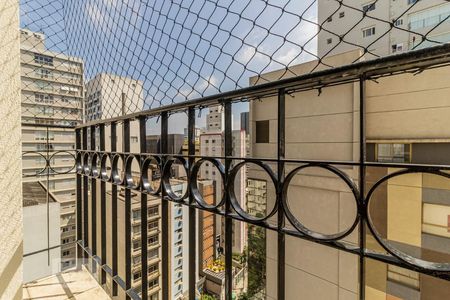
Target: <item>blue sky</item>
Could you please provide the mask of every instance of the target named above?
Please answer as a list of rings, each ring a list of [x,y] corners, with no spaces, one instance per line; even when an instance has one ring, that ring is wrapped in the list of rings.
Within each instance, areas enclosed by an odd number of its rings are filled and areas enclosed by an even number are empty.
[[[21,25],[35,31],[43,31],[47,37],[47,48],[82,58],[85,63],[85,79],[88,80],[100,72],[107,72],[142,80],[144,85],[145,109],[201,97],[242,87],[248,86],[249,77],[312,59],[301,47],[314,54],[317,50],[316,39],[311,40],[317,29],[311,22],[317,22],[316,0],[219,0],[215,1],[195,0],[150,0],[21,0]]]

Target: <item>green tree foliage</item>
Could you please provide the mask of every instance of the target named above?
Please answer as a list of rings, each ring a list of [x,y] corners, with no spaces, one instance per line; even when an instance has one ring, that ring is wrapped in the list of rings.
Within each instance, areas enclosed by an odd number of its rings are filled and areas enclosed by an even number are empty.
[[[265,288],[266,282],[266,238],[265,229],[261,227],[253,225],[248,225],[248,249],[247,247],[248,254],[248,288],[247,295],[244,295],[249,299],[253,297],[257,294],[262,292]]]

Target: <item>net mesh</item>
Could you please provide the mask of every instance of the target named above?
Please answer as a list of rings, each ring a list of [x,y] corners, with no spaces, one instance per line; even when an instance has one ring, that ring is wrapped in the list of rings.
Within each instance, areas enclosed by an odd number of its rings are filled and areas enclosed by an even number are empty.
[[[43,46],[31,43],[28,48],[33,53],[47,53],[53,58],[52,70],[38,69],[44,63],[31,54],[28,62],[36,64],[24,71],[30,80],[24,83],[34,90],[28,95],[29,105],[22,108],[31,116],[42,115],[66,125],[74,125],[83,120],[82,100],[85,95],[85,121],[101,118],[107,118],[245,87],[250,83],[255,84],[268,81],[265,75],[277,69],[276,80],[336,66],[441,44],[450,39],[447,28],[450,15],[450,3],[444,0],[438,1],[409,0],[399,1],[301,0],[229,0],[153,1],[131,0],[21,0],[21,27],[30,31],[23,39],[31,39],[34,33],[42,33]],[[52,108],[43,108],[38,102],[42,100],[61,104]],[[337,63],[333,56],[344,52],[353,54]],[[51,78],[51,85],[40,82],[42,78]],[[36,89],[44,95],[34,95]],[[304,67],[293,67],[308,62]]]

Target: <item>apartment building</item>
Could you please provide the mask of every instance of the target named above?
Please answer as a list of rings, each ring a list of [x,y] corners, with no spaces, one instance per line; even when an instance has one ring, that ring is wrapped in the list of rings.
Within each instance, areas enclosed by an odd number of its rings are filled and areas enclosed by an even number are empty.
[[[46,47],[44,34],[20,29],[21,47],[20,53],[21,65],[22,149],[26,153],[23,157],[23,166],[24,184],[44,185],[53,198],[60,204],[60,222],[61,266],[63,270],[75,264],[75,176],[71,171],[74,165],[75,136],[73,127],[82,122],[83,100],[84,93],[83,80],[83,63],[81,59],[50,51]],[[44,172],[46,159],[50,159],[50,167]],[[34,196],[24,194],[25,199]],[[26,194],[28,189],[23,189]],[[44,213],[41,218],[46,218]]]
[[[367,160],[402,163],[449,164],[448,153],[450,149],[449,130],[445,124],[449,123],[450,101],[448,97],[450,68],[443,67],[426,71],[419,75],[404,74],[366,82],[366,120]],[[447,179],[432,174],[418,173],[389,179],[375,194],[370,207],[370,213],[377,230],[384,239],[410,255],[434,262],[448,262],[450,257],[448,227],[450,185]],[[291,159],[300,159],[346,161],[358,161],[359,157],[359,83],[349,83],[336,86],[323,88],[319,94],[316,90],[300,92],[286,98],[286,158]],[[358,289],[358,265],[356,256],[306,241],[286,236],[286,299],[350,299],[357,299]],[[327,234],[337,233],[349,228],[356,215],[355,203],[349,188],[330,172],[310,167],[298,173],[291,182],[288,192],[290,209],[301,223],[313,231]],[[444,299],[450,292],[450,287],[447,282],[397,267],[366,259],[366,299]],[[259,101],[252,102],[250,108],[250,121],[252,157],[276,157],[277,141],[277,121],[276,96]],[[276,299],[276,276],[277,260],[276,247],[277,235],[266,230],[266,269],[267,278],[266,287],[267,299]],[[275,188],[262,169],[248,167],[248,177],[266,182],[266,193],[273,195]],[[336,65],[348,64],[363,53],[356,50],[327,58],[327,62]],[[367,169],[366,177],[370,183],[398,169],[372,167]],[[357,184],[358,178],[358,169],[352,166],[338,167]],[[296,75],[307,72],[316,61],[294,66]],[[380,246],[369,233],[366,246],[373,251],[382,251]],[[348,243],[358,243],[357,229],[343,240]],[[273,197],[267,196],[264,202],[269,207],[273,207]],[[278,78],[282,72],[275,71],[264,76]],[[287,173],[298,165],[286,164]],[[293,228],[288,221],[286,227]]]
[[[318,38],[318,56],[333,55],[357,49],[367,48],[371,52],[365,56],[371,58],[376,57],[372,53],[378,56],[384,56],[401,52],[433,46],[450,41],[450,22],[447,18],[450,14],[450,3],[442,0],[428,0],[424,1],[412,0],[389,0],[385,1],[349,0],[342,1],[344,5],[334,0],[319,0],[318,5],[318,24],[323,24],[323,30],[319,31]],[[427,33],[433,29],[427,36],[428,40],[422,43],[421,34]],[[391,24],[385,21],[391,20],[395,27],[391,28]],[[363,15],[362,10],[368,15],[362,20]],[[443,23],[434,29],[441,21]],[[344,37],[342,42],[340,36]],[[356,44],[362,47],[355,46]]]

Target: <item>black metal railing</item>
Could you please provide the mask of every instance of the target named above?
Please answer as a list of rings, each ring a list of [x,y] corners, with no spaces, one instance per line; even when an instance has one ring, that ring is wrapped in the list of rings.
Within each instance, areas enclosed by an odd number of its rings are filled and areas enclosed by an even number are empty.
[[[174,202],[188,207],[189,243],[189,299],[196,299],[196,250],[195,219],[198,211],[210,211],[225,218],[225,299],[232,299],[232,221],[236,220],[277,232],[277,299],[286,299],[285,261],[286,245],[286,235],[297,237],[359,256],[359,299],[365,299],[366,258],[372,259],[450,281],[450,262],[445,263],[431,262],[409,255],[386,241],[375,228],[368,212],[368,205],[378,186],[390,178],[409,173],[428,173],[449,178],[450,165],[426,165],[420,164],[371,162],[366,159],[365,112],[365,85],[368,80],[409,72],[417,72],[446,65],[450,62],[450,44],[437,47],[374,60],[259,85],[243,89],[106,120],[98,120],[76,128],[77,146],[77,235],[79,250],[78,258],[92,258],[92,271],[101,268],[101,284],[105,283],[108,276],[112,278],[113,284],[112,294],[117,295],[119,286],[131,299],[147,299],[148,286],[147,243],[147,196],[156,194],[161,200],[161,272],[162,299],[167,300],[169,296],[169,203]],[[285,129],[285,97],[295,92],[329,87],[352,82],[359,86],[359,111],[358,116],[359,138],[358,159],[354,161],[323,161],[300,159],[287,159],[285,151],[286,134]],[[333,234],[322,234],[309,229],[296,218],[287,201],[287,191],[290,181],[297,172],[308,167],[317,167],[331,172],[347,185],[354,197],[358,213],[348,230]],[[276,96],[278,113],[277,154],[275,158],[232,157],[232,103],[257,100],[269,96]],[[232,163],[237,160],[242,164],[251,163],[261,167],[274,183],[276,194],[276,206],[263,217],[255,217],[246,212],[236,200],[233,185],[234,179],[241,165]],[[224,108],[224,154],[213,157],[195,155],[195,131],[196,109],[221,104]],[[131,255],[132,248],[131,229],[131,191],[140,193],[141,225],[142,297],[132,288]],[[209,162],[217,166],[224,183],[225,188],[224,197],[213,206],[203,200],[198,188],[197,177],[200,164]],[[180,111],[188,112],[188,155],[168,154],[168,115]],[[119,276],[118,219],[117,197],[119,188],[124,190],[124,250],[124,278]],[[175,159],[180,161],[187,175],[188,192],[180,196],[174,193],[170,181],[170,168]],[[159,117],[161,129],[160,136],[160,153],[148,153],[146,148],[147,118]],[[401,170],[384,176],[369,188],[366,177],[367,167],[380,168],[400,168]],[[149,183],[148,172],[150,160],[158,161],[162,181],[157,189]],[[139,122],[140,151],[135,153],[130,152],[130,122]],[[384,249],[385,253],[370,251],[366,245],[366,227]],[[359,168],[357,183],[339,168],[345,166]],[[356,229],[360,232],[357,246],[341,240]],[[140,169],[139,183],[134,183],[131,165],[134,159],[138,160]],[[110,210],[107,216],[105,184],[112,184]],[[105,151],[105,126],[110,127],[110,151]],[[107,231],[111,233],[111,258],[107,257]],[[301,165],[287,172],[286,167],[290,162]],[[122,149],[117,148],[117,132],[122,138]],[[97,205],[100,206],[100,224],[97,224]],[[97,237],[99,233],[102,247],[98,249]],[[276,216],[277,222],[269,222],[268,218]],[[107,218],[111,220],[111,228],[107,227]],[[100,183],[100,194],[96,191]],[[111,161],[111,171],[107,162]]]

